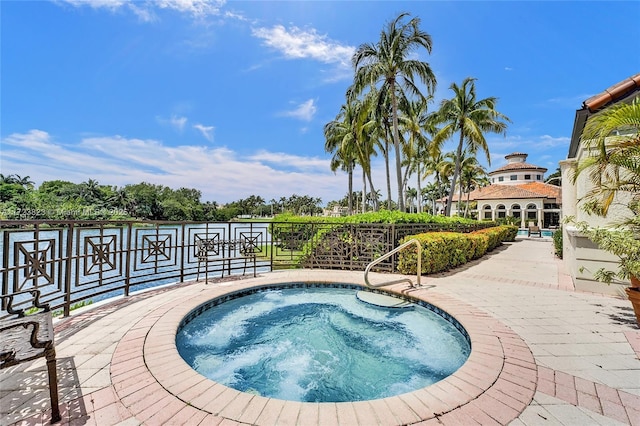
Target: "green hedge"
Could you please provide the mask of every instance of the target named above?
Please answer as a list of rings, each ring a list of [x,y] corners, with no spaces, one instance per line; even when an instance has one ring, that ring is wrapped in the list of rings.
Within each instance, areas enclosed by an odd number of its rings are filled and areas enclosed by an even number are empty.
[[[414,239],[418,240],[422,247],[422,274],[427,274],[446,271],[483,256],[487,252],[492,250],[505,241],[514,241],[518,230],[516,226],[504,225],[480,230],[467,234],[452,232],[431,232],[406,237],[401,243]],[[417,270],[417,250],[413,245],[399,253],[398,271],[404,274],[415,274]]]
[[[563,235],[562,228],[558,228],[560,229],[555,230],[552,236],[553,240],[554,248],[555,255],[561,259],[563,258]]]
[[[290,214],[282,214],[275,216],[270,226],[270,231],[274,239],[281,242],[281,248],[291,250],[302,250],[306,242],[312,239],[317,240],[319,236],[317,232],[326,233],[322,224],[363,224],[367,223],[376,224],[404,224],[419,223],[438,224],[444,227],[455,224],[468,225],[478,225],[476,220],[454,217],[435,216],[425,213],[418,214],[384,210],[377,212],[373,212],[342,217],[304,216],[298,216]]]

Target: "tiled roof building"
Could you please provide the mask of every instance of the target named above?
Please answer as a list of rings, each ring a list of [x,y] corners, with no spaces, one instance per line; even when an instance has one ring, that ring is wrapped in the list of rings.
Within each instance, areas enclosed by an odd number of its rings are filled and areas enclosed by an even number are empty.
[[[509,216],[520,219],[520,226],[524,228],[531,223],[544,228],[552,228],[558,226],[560,222],[561,202],[561,188],[557,186],[543,183],[546,168],[526,163],[527,154],[515,152],[506,156],[507,164],[488,173],[491,185],[476,189],[468,194],[463,194],[463,202],[468,200],[477,202],[478,220],[505,218]],[[451,209],[456,209],[458,194],[453,197],[454,204]]]

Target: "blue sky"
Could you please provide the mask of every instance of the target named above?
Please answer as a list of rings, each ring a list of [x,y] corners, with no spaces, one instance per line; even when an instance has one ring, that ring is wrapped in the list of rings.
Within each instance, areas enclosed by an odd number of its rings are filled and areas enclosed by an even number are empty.
[[[376,42],[384,25],[402,11],[421,18],[421,28],[433,37],[432,55],[420,51],[417,57],[430,63],[438,81],[433,108],[450,93],[449,84],[474,76],[479,97],[498,96],[498,110],[512,119],[506,136],[487,135],[494,169],[504,164],[504,155],[517,151],[529,152],[528,161],[553,171],[567,154],[575,113],[585,99],[640,71],[640,2],[494,2],[252,1],[163,0],[130,2],[125,0],[60,0],[52,1],[1,1],[0,173],[27,175],[37,184],[58,178],[78,183],[93,178],[102,184],[121,185],[143,182],[201,189],[204,201],[229,202],[255,194],[269,199],[295,194],[319,197],[326,203],[346,195],[346,175],[329,171],[329,155],[324,152],[323,126],[337,115],[353,75],[349,59],[360,43]],[[384,166],[380,159],[374,160],[374,185],[384,193]]]

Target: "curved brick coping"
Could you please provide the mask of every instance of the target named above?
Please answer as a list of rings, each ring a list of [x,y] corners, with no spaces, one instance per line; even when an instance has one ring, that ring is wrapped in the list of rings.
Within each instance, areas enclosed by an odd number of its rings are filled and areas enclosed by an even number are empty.
[[[233,288],[220,286],[203,286],[199,294],[175,299],[146,316],[127,333],[116,348],[111,365],[112,382],[118,396],[126,408],[139,420],[145,422],[153,416],[153,422],[179,418],[224,420],[260,425],[291,424],[336,424],[387,425],[416,423],[436,417],[445,424],[484,424],[493,423],[506,424],[518,416],[532,400],[537,380],[536,364],[530,351],[522,339],[502,323],[470,305],[426,288],[409,288],[405,285],[397,285],[387,289],[390,293],[426,302],[452,315],[468,333],[472,348],[468,361],[448,378],[422,389],[392,397],[369,401],[330,403],[304,403],[267,398],[234,390],[200,375],[183,360],[176,349],[175,336],[181,321],[194,309],[210,300],[235,292],[265,285],[264,281],[248,279],[234,284]],[[276,287],[282,283],[267,284]]]
[[[210,300],[198,306],[189,312],[183,319],[178,326],[177,332],[179,332],[188,324],[200,315],[208,310],[225,302],[260,292],[287,289],[324,288],[329,287],[339,289],[346,289],[360,291],[368,291],[374,293],[385,295],[390,295],[426,308],[444,319],[460,332],[467,342],[470,347],[472,342],[465,328],[451,315],[442,309],[426,301],[406,294],[399,293],[394,293],[376,288],[371,288],[356,284],[342,283],[329,283],[316,281],[314,282],[297,282],[283,283],[275,285],[260,285],[246,289],[231,292],[219,297]]]

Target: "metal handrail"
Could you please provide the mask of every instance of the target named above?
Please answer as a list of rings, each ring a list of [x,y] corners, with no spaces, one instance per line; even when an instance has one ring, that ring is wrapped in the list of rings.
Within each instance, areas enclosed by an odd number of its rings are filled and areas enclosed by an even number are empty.
[[[412,280],[408,278],[404,278],[374,285],[369,282],[368,275],[369,272],[372,267],[398,252],[411,244],[415,244],[417,247],[417,286],[420,286],[421,278],[421,253],[422,249],[421,244],[417,239],[411,239],[387,253],[381,256],[368,264],[364,273],[364,278],[365,284],[369,287],[379,287],[406,281],[408,282],[413,286]]]

